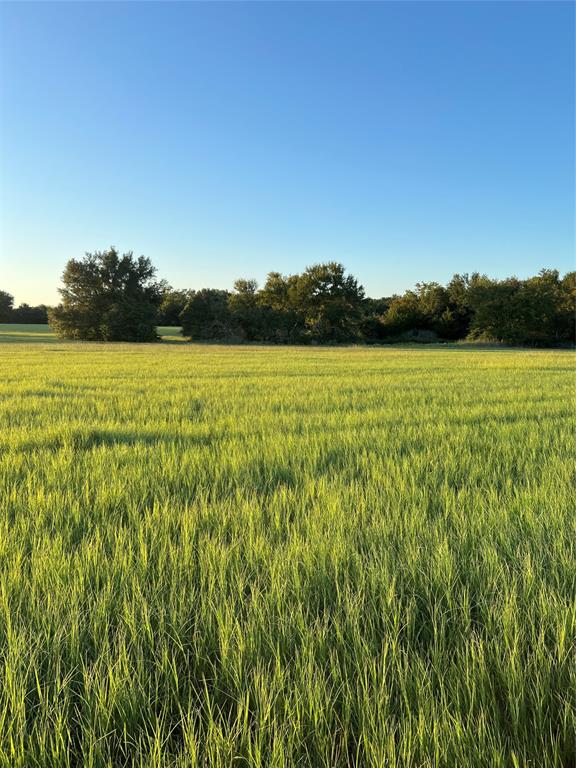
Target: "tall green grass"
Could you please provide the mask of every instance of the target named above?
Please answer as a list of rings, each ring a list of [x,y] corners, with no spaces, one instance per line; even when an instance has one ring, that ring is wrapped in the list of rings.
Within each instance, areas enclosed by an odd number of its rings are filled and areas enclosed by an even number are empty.
[[[297,349],[105,345],[13,345],[0,348],[0,765],[8,767],[151,767],[434,766],[576,766],[576,518],[574,502],[574,359],[571,353],[449,350]]]

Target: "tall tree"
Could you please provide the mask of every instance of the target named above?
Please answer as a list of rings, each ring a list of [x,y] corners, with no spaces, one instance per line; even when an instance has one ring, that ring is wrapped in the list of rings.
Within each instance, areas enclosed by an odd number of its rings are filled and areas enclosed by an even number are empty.
[[[345,273],[345,267],[336,261],[314,265],[308,268],[298,277],[289,293],[292,301],[304,317],[307,330],[310,338],[320,341],[342,341],[351,340],[358,337],[362,306],[364,298],[364,290],[353,275]]]
[[[468,335],[473,314],[469,300],[468,291],[470,280],[468,274],[455,274],[446,287],[448,293],[449,305],[449,310],[451,317],[451,321],[447,338],[452,339],[463,339]]]
[[[538,275],[523,281],[517,294],[514,310],[519,320],[519,331],[518,335],[520,343],[543,345],[561,340],[562,334],[558,323],[560,310],[563,298],[560,278],[558,270],[542,269]]]
[[[60,291],[62,303],[50,311],[49,318],[51,324],[60,336],[75,339],[113,341],[155,341],[157,337],[155,329],[159,304],[166,287],[164,283],[155,281],[156,271],[149,259],[142,256],[135,258],[131,252],[120,255],[116,248],[86,254],[83,259],[72,259],[67,264],[62,278],[64,286]]]
[[[559,342],[569,338],[570,334],[566,320],[566,303],[567,293],[557,271],[544,269],[536,276],[523,281],[514,277],[503,280],[491,280],[485,276],[473,275],[469,287],[469,301],[474,313],[471,328],[472,336],[492,339],[510,344],[544,345]]]
[[[169,326],[180,326],[180,315],[191,296],[193,292],[186,290],[176,290],[168,288],[163,295],[159,308],[158,317],[158,325]]]
[[[13,312],[13,322],[25,324],[46,324],[48,321],[48,307],[44,305],[31,306],[26,303],[21,303]]]
[[[256,281],[251,279],[237,279],[234,284],[234,292],[229,296],[228,303],[231,314],[240,331],[243,338],[249,341],[262,340],[266,337],[267,330],[266,328],[265,309],[258,301],[258,285]]]
[[[565,274],[560,283],[561,292],[560,295],[557,316],[557,325],[560,338],[568,340],[574,343],[576,342],[576,270]]]
[[[14,298],[11,294],[5,291],[0,290],[0,322],[5,323],[11,322],[12,318]]]
[[[394,296],[391,300],[387,311],[383,318],[382,322],[387,335],[396,335],[411,331],[415,331],[423,329],[425,324],[425,320],[421,310],[418,294],[413,291],[407,291],[401,296]]]
[[[229,294],[226,290],[208,289],[202,289],[192,293],[180,317],[183,335],[188,337],[192,340],[214,340],[230,338],[236,334],[228,302]]]
[[[298,275],[285,276],[277,272],[270,272],[263,287],[258,293],[258,303],[264,310],[263,318],[264,332],[263,339],[283,343],[297,343],[303,341],[305,337],[305,316],[297,301],[296,288],[299,277]]]
[[[486,276],[475,273],[471,277],[468,289],[468,297],[473,316],[470,328],[470,334],[472,338],[483,338],[489,340],[512,342],[518,340],[517,318],[512,316],[512,310],[521,282],[516,278],[509,278],[501,281],[493,280]]]
[[[385,332],[383,324],[383,319],[390,305],[392,299],[388,297],[384,297],[376,299],[365,297],[362,303],[361,312],[361,318],[359,327],[361,336],[367,341],[376,341],[380,340],[385,336]]]

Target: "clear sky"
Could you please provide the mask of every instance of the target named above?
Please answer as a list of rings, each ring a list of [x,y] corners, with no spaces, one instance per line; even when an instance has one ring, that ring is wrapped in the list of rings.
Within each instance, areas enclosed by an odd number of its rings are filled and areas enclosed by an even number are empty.
[[[294,272],[320,260],[341,260],[374,297],[402,291],[420,280],[446,281],[454,272],[479,271],[495,276],[528,275],[542,268],[574,269],[574,5],[568,2],[196,3],[50,3],[0,3],[1,166],[0,171],[1,234],[0,287],[14,294],[17,302],[54,302],[66,260],[111,245],[151,257],[160,275],[177,288],[228,287],[240,276],[264,279],[268,271]]]

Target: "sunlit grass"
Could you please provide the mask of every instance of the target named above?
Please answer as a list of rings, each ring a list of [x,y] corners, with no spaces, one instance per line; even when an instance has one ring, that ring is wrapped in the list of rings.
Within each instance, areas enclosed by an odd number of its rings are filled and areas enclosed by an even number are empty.
[[[576,516],[574,510],[574,357],[570,352],[276,348],[175,345],[0,345],[0,766],[252,766],[575,766]]]
[[[182,335],[180,327],[168,326],[158,326],[156,330],[158,334],[163,341],[187,341]]]
[[[58,340],[55,333],[48,325],[42,324],[22,324],[9,323],[0,325],[0,343],[18,343],[27,342],[25,343],[35,342],[50,343]]]
[[[29,343],[33,342],[42,343],[71,343],[66,340],[58,338],[53,330],[49,325],[41,324],[18,324],[10,323],[0,324],[0,344],[5,343]],[[160,326],[156,328],[158,334],[163,341],[182,341],[186,340],[182,336],[180,327],[168,326]]]

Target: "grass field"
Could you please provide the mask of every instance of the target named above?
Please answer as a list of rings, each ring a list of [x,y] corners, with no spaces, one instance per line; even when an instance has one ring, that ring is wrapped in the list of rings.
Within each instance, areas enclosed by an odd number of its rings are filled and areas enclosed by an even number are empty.
[[[48,325],[42,324],[0,324],[0,344],[7,343],[72,343],[58,338],[53,330]],[[179,327],[165,326],[159,326],[156,331],[163,341],[184,341]]]
[[[576,767],[576,516],[574,506],[574,357],[570,352],[212,347],[187,345],[96,345],[54,343],[0,344],[0,766],[11,767],[207,766],[211,768],[321,766],[419,767]]]

